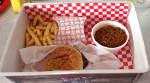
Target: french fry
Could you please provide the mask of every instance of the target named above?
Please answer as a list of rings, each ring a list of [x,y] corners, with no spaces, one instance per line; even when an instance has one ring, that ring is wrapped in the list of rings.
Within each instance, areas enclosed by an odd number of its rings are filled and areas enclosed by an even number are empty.
[[[48,45],[46,41],[47,41],[45,31],[42,38],[42,43],[45,47],[46,46]]]
[[[48,25],[48,22],[43,22],[43,25],[46,26]]]
[[[39,37],[41,42],[43,41],[43,37],[41,36]]]
[[[35,16],[33,22],[33,26],[36,26],[38,20],[37,16]]]
[[[42,36],[42,34],[40,30],[38,29],[36,29],[37,33],[38,36]]]
[[[50,37],[54,40],[56,39],[58,32],[58,26],[56,21],[53,21],[52,24],[51,33]]]
[[[53,21],[53,26],[56,28],[58,28],[58,23],[55,21]]]
[[[25,47],[35,46],[35,41],[33,44],[27,46]]]
[[[50,32],[53,33],[54,33],[55,28],[56,27],[52,26]]]
[[[53,41],[56,37],[56,35],[52,34],[50,34],[50,37]]]
[[[49,46],[48,45],[46,42],[42,44],[45,46]]]
[[[48,36],[47,35],[47,40],[49,45],[52,45],[53,43],[50,37]]]
[[[45,36],[49,36],[50,34],[50,32],[49,32],[52,26],[52,23],[48,23],[47,27],[45,31]]]
[[[46,28],[40,25],[35,27],[37,28],[35,29],[45,30]]]
[[[44,31],[42,30],[40,30],[42,38],[44,35]]]
[[[31,25],[30,26],[30,27],[33,32],[35,28]]]
[[[28,32],[26,32],[25,35],[26,40],[29,41],[30,40],[30,36]]]
[[[30,28],[27,28],[27,30],[31,36],[34,40],[36,45],[39,46],[41,46],[41,43],[38,38],[32,31]]]
[[[51,29],[51,33],[54,33],[56,36],[58,32],[58,25],[56,21],[53,21],[52,24],[53,24]]]
[[[39,23],[39,26],[44,27],[43,24]]]
[[[42,16],[37,15],[37,18],[40,24],[45,24],[43,22],[45,21],[40,17]]]
[[[35,30],[34,28],[33,31],[36,35],[37,31],[36,28]]]
[[[55,28],[54,33],[55,36],[57,36],[58,32],[58,28]]]
[[[25,41],[26,47],[28,45],[30,38],[29,32],[28,34],[26,31],[25,35],[25,39],[26,43]]]
[[[44,32],[43,40],[42,41],[44,46],[48,45],[46,43],[47,38],[46,40],[46,29]]]
[[[47,41],[46,37],[43,37],[43,41],[42,39],[43,45],[46,45],[46,39]]]
[[[43,42],[43,31],[42,31],[38,29],[37,31],[37,35],[38,35],[40,41]]]
[[[43,38],[42,42],[44,46],[47,46],[46,40],[47,42],[46,36],[43,36]]]
[[[45,44],[47,40],[49,44],[52,44],[50,37],[49,38],[50,33],[49,32],[51,28],[52,24],[53,23],[48,23],[48,24],[44,33],[43,42],[43,44],[47,45]]]
[[[28,42],[27,46],[30,46],[34,44],[34,39],[32,39]]]
[[[43,28],[41,27],[43,26],[38,25],[34,28],[39,29]]]

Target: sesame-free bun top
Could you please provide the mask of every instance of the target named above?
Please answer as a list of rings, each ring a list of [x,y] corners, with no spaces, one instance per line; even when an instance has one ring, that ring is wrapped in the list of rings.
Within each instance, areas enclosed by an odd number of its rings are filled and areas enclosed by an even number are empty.
[[[58,47],[47,56],[49,56],[46,62],[46,69],[47,71],[60,70],[79,70],[83,68],[83,64],[82,57],[81,53],[76,49],[72,47],[68,46],[62,46]]]

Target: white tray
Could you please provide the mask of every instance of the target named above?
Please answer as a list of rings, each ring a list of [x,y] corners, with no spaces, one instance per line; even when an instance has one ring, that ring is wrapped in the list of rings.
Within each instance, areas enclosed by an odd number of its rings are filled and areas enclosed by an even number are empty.
[[[131,8],[130,13],[128,17],[128,21],[130,25],[133,36],[133,40],[132,40],[134,48],[134,69],[124,70],[119,70],[121,69],[115,70],[108,70],[104,69],[96,70],[85,70],[67,71],[61,71],[39,72],[20,72],[21,68],[22,68],[23,64],[19,56],[19,54],[18,49],[22,48],[24,45],[24,34],[22,33],[25,33],[27,24],[28,24],[28,21],[25,12],[24,14],[24,9],[22,8],[17,19],[16,23],[12,28],[11,33],[6,46],[4,50],[4,54],[2,56],[0,64],[0,76],[29,76],[33,75],[37,76],[42,75],[62,75],[74,74],[72,75],[79,74],[115,74],[131,74],[144,73],[148,71],[149,69],[146,52],[145,51],[144,41],[143,40],[140,28],[136,14],[135,9],[133,4],[131,2]]]

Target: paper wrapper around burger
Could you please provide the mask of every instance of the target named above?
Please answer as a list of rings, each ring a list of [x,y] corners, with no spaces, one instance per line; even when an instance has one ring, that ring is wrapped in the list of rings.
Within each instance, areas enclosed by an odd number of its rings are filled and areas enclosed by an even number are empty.
[[[88,66],[84,69],[119,69],[121,65],[120,61],[111,53],[105,50],[96,48],[94,45],[86,45],[81,42],[74,42],[76,43],[72,43],[68,44],[68,45],[73,47],[79,50],[86,58],[89,62]],[[48,54],[52,52],[55,48],[60,47],[57,45],[58,46],[54,45],[51,45],[53,46],[48,46],[44,47],[46,46],[39,47],[35,46],[27,48],[20,49],[21,57],[24,63],[26,64],[24,70],[22,71],[29,71],[27,72],[31,71],[33,72],[36,71],[45,71],[45,66],[47,58],[44,58],[48,56]],[[82,70],[82,67],[81,68]]]
[[[116,58],[114,54],[106,50],[99,48],[98,48],[95,46],[91,44],[90,45],[86,45],[81,42],[76,42],[69,45],[73,47],[74,47],[80,51],[85,57],[89,62],[88,66],[84,69],[120,69],[118,68],[122,66],[122,65],[119,60],[119,59]]]

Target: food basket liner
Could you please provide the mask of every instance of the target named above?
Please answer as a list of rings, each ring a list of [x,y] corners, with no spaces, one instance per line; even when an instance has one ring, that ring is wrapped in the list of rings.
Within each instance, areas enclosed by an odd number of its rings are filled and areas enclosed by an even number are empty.
[[[67,16],[82,17],[86,17],[85,25],[84,27],[84,31],[87,41],[86,43],[89,44],[94,44],[92,39],[91,36],[91,31],[94,25],[101,21],[108,20],[116,21],[121,23],[129,29],[130,27],[127,26],[127,21],[128,15],[130,11],[130,4],[126,2],[117,3],[113,2],[85,2],[81,3],[65,3],[41,4],[43,3],[37,4],[25,4],[24,6],[24,10],[29,20],[32,21],[34,17],[34,16],[39,15],[46,20],[51,20],[49,19],[55,16]],[[132,45],[128,42],[126,46],[125,46],[121,49],[115,54],[116,56],[122,63],[123,64],[121,68],[120,66],[120,69],[134,69],[133,56],[131,48]],[[132,35],[131,33],[128,34]],[[131,39],[130,37],[129,41]]]

